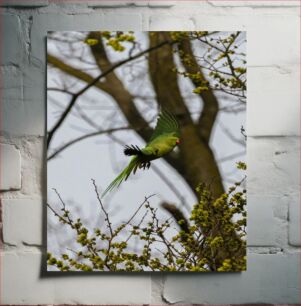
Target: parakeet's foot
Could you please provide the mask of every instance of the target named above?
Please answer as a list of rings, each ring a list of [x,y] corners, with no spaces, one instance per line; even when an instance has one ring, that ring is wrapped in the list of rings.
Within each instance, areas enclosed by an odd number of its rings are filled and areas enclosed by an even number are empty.
[[[149,169],[151,164],[151,162],[142,162],[139,167],[141,170],[143,168],[144,171],[146,168]]]

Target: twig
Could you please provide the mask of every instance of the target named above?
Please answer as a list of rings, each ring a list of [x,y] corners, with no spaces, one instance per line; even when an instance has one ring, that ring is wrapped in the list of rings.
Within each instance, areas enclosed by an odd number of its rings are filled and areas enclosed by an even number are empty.
[[[50,87],[46,89],[48,90],[46,91],[54,91],[61,92],[72,96],[75,94],[65,89],[58,88],[54,88]]]
[[[127,126],[125,127],[114,128],[106,130],[101,130],[84,135],[74,139],[66,143],[56,150],[54,153],[50,154],[47,160],[50,160],[70,146],[82,140],[96,136],[108,133],[109,134],[117,131],[133,129],[131,127]]]
[[[156,195],[154,194],[151,195],[147,197],[145,197],[145,199],[141,205],[140,203],[140,206],[138,208],[129,220],[125,223],[126,225],[130,223],[136,215],[138,212],[142,207],[145,203],[149,203],[148,200],[152,197]]]
[[[93,183],[94,187],[98,202],[99,203],[101,208],[104,213],[106,218],[105,217],[105,221],[108,223],[108,227],[112,238],[113,234],[112,223],[110,221],[109,216],[105,208],[104,207],[102,202],[97,188],[96,183],[94,179],[91,179]]]

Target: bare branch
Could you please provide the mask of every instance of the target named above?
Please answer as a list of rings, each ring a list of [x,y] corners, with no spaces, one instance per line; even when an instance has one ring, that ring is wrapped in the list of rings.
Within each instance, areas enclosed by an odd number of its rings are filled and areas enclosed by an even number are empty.
[[[112,238],[113,234],[112,224],[109,218],[109,216],[102,202],[97,188],[96,183],[94,179],[91,179],[93,184],[94,188],[97,198],[99,204],[101,208],[101,209],[105,215],[105,220],[107,223],[111,236]]]
[[[65,89],[55,88],[49,87],[48,86],[47,91],[54,91],[61,92],[72,96],[75,94]]]
[[[73,145],[82,140],[93,137],[105,134],[108,134],[123,130],[127,130],[132,129],[131,127],[127,126],[125,127],[114,128],[106,130],[101,130],[84,135],[74,139],[66,143],[57,149],[52,154],[51,153],[47,159],[48,161],[50,160],[69,147]]]

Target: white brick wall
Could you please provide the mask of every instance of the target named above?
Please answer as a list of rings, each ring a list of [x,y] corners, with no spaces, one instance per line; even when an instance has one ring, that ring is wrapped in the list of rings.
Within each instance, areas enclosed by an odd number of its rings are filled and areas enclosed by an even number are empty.
[[[1,173],[0,171],[1,177],[1,190],[16,190],[21,189],[21,160],[20,151],[12,145],[8,144],[0,144],[1,156]]]
[[[21,29],[21,24],[19,16],[15,13],[1,12],[1,20],[3,27],[7,30],[6,34],[3,38],[2,51],[2,56],[3,55],[1,64],[5,66],[11,64],[21,64],[24,57],[25,42],[22,40]]]
[[[63,304],[67,303],[72,304],[117,304],[123,302],[131,304],[141,304],[149,301],[151,284],[150,286],[150,277],[146,274],[137,275],[115,274],[97,274],[90,276],[86,275],[76,276],[70,276],[54,275],[46,277],[41,273],[42,262],[46,261],[42,257],[39,249],[28,248],[29,250],[21,250],[17,252],[11,251],[7,251],[3,254],[2,261],[2,278],[4,281],[2,287],[2,297],[3,303],[10,304]]]
[[[248,254],[248,272],[244,273],[232,273],[204,275],[183,275],[179,278],[178,275],[168,275],[165,280],[163,294],[165,300],[171,303],[200,303],[223,304],[234,303],[232,304],[247,303],[297,303],[299,300],[299,272],[296,268],[299,264],[300,258],[299,254],[276,254],[272,255],[264,254]]]
[[[13,7],[35,7],[46,6],[50,3],[49,2],[48,0],[2,0],[0,6]]]
[[[300,236],[300,195],[297,195],[289,197],[289,216],[288,214],[289,220],[289,244],[293,245],[294,246],[300,246],[301,237]]]
[[[5,199],[2,201],[3,213],[3,217],[5,221],[3,225],[3,242],[11,246],[16,246],[21,249],[23,247],[32,245],[37,246],[42,246],[43,240],[42,241],[43,230],[42,226],[43,214],[43,203],[42,199],[28,199],[24,198],[22,199]]]
[[[298,303],[300,282],[300,193],[300,151],[299,138],[300,106],[299,1],[84,1],[69,2],[45,0],[1,0],[2,9],[1,20],[4,25],[3,57],[0,70],[2,82],[1,95],[2,99],[1,178],[4,251],[1,256],[2,304],[81,304],[199,303]],[[226,274],[143,274],[139,275],[117,274],[112,275],[102,274],[79,276],[50,276],[44,273],[41,256],[45,243],[43,236],[45,205],[42,185],[45,175],[43,164],[43,140],[45,121],[45,36],[48,30],[96,30],[100,29],[153,30],[227,30],[240,29],[248,31],[248,146],[248,238],[249,252],[247,272]]]

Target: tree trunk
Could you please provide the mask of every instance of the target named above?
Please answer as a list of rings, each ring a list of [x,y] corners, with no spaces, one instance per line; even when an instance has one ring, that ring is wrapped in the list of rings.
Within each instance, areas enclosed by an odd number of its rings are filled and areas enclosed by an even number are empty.
[[[206,139],[202,138],[198,130],[198,125],[193,122],[184,100],[181,95],[180,90],[178,85],[177,74],[173,72],[175,65],[173,54],[173,49],[171,45],[166,45],[149,54],[148,60],[150,76],[157,98],[158,104],[167,109],[176,115],[180,123],[181,131],[180,158],[183,164],[181,173],[184,178],[193,191],[201,183],[207,183],[210,189],[215,197],[220,196],[224,191],[222,180],[217,164],[212,151]],[[170,38],[168,32],[153,32],[149,34],[150,43],[150,47],[156,45],[162,41]]]

